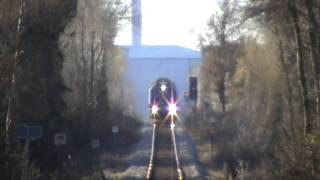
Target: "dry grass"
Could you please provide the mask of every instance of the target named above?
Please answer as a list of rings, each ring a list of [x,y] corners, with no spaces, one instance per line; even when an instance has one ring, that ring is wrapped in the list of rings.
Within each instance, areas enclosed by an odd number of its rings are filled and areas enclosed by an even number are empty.
[[[197,150],[200,162],[206,166],[210,177],[213,179],[218,180],[224,180],[225,178],[223,170],[215,168],[215,167],[212,161],[212,158],[215,154],[215,149],[213,148],[211,153],[211,146],[209,136],[209,127],[207,124],[203,123],[197,123],[196,125],[192,124],[194,125],[189,124],[189,128],[188,130],[190,133],[197,146]]]

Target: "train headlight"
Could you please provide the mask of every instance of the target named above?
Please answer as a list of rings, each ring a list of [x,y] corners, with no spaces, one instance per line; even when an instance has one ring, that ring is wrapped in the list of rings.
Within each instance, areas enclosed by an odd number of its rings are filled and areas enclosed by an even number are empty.
[[[176,115],[177,113],[178,108],[176,104],[174,103],[169,103],[168,110],[169,110],[169,114],[172,115]]]
[[[157,105],[153,105],[151,109],[152,114],[156,114],[157,113],[159,109]]]
[[[160,86],[161,91],[165,91],[167,88],[167,86],[163,84],[163,85]]]

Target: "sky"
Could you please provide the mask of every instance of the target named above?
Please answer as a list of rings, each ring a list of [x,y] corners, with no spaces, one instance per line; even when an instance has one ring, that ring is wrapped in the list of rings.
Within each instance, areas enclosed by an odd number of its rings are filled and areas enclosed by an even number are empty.
[[[199,42],[198,40],[199,34],[203,34],[205,32],[209,18],[217,10],[217,0],[141,0],[142,8],[142,44],[147,45],[177,45],[194,49],[199,49],[198,46]],[[121,28],[116,39],[116,44],[121,45],[127,45],[131,44],[131,24],[127,22],[122,22]]]

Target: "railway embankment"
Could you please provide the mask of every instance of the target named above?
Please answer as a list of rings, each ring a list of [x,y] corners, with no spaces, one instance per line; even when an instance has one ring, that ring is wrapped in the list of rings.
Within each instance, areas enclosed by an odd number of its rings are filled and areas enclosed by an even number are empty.
[[[126,168],[106,168],[102,171],[107,179],[145,179],[147,175],[148,167],[150,156],[152,140],[152,126],[145,124],[141,130],[141,140],[132,147],[127,154],[120,157],[123,161],[127,162]],[[191,137],[185,129],[183,124],[178,123],[175,129],[177,148],[179,156],[180,164],[185,176],[185,179],[208,179],[206,170],[204,166],[199,161],[195,144]]]

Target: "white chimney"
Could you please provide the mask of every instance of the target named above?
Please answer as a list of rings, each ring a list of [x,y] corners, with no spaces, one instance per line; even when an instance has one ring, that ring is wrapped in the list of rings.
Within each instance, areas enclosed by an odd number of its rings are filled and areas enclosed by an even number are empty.
[[[142,24],[141,17],[142,19],[141,10],[141,0],[132,0],[132,45],[135,46],[140,46],[141,44],[141,30]]]

